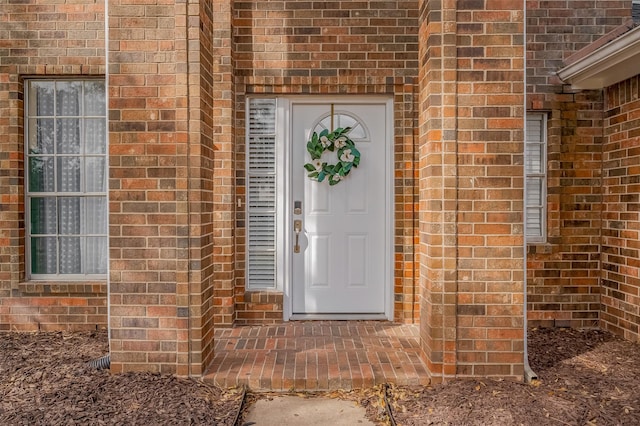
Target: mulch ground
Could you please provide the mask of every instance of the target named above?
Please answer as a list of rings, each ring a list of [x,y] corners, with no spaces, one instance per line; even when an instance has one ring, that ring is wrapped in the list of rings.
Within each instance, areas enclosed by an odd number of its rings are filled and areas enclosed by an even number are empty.
[[[391,388],[390,397],[394,417],[400,425],[622,425],[640,425],[640,345],[620,340],[605,332],[594,330],[585,331],[566,329],[536,329],[531,332],[529,338],[530,365],[539,378],[531,384],[492,380],[456,380],[441,385],[419,388]]]
[[[221,390],[196,380],[176,378],[172,376],[146,373],[131,373],[112,375],[106,370],[97,370],[87,366],[87,362],[99,358],[108,352],[106,332],[88,333],[0,333],[0,425],[99,425],[103,424],[122,425],[191,425],[195,424],[220,425],[233,425],[240,403],[241,393]]]
[[[594,330],[540,329],[531,331],[529,339],[531,366],[540,379],[531,384],[486,379],[478,380],[454,380],[444,384],[426,387],[392,387],[386,390],[386,399],[390,402],[394,420],[400,425],[640,425],[640,345],[620,340],[607,333]],[[86,363],[107,353],[106,333],[101,332],[88,333],[0,333],[0,425],[112,424],[167,425],[197,424],[232,425],[237,416],[242,394],[237,390],[222,390],[195,380],[145,373],[111,374],[107,371],[88,367]],[[390,424],[384,405],[385,389],[380,388],[334,392],[324,396],[349,399],[366,407],[369,418],[381,424]],[[248,402],[263,397],[250,394]]]

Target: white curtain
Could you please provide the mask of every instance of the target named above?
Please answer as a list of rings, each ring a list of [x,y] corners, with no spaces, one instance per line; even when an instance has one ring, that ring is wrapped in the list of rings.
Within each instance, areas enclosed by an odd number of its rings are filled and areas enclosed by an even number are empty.
[[[87,235],[85,243],[86,244],[85,255],[85,273],[92,274],[105,274],[107,271],[107,240],[106,236],[91,236],[94,235],[107,235],[107,202],[106,197],[87,197],[85,200],[84,226],[83,233]]]
[[[30,85],[28,115],[29,136],[28,150],[32,271],[35,274],[106,274],[107,260],[106,137],[105,115],[106,111],[104,81],[32,81]]]
[[[73,192],[77,193],[81,191],[80,173],[81,169],[80,144],[80,121],[78,117],[81,112],[80,98],[82,91],[81,82],[57,82],[56,87],[56,137],[57,171],[57,193]],[[81,197],[65,197],[58,197],[59,213],[59,274],[81,274],[82,266],[81,240],[80,236],[81,212]]]
[[[104,96],[104,82],[86,82],[84,89],[84,115],[88,118],[84,118],[84,130],[85,168],[84,173],[85,191],[89,193],[97,193],[106,192],[107,171],[106,156],[106,124],[103,117],[106,113],[106,106]],[[88,197],[85,199],[84,226],[83,233],[87,235],[85,242],[85,274],[106,274],[108,257],[107,248],[107,215],[108,207],[106,197]],[[91,118],[98,115],[102,118]]]

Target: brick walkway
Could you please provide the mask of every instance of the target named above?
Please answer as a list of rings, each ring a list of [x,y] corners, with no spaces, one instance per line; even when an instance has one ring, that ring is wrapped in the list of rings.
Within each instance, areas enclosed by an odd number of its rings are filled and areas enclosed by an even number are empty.
[[[278,325],[250,326],[215,330],[215,359],[204,379],[222,387],[230,387],[245,384],[252,390],[272,391],[349,389],[369,387],[386,382],[405,385],[410,384],[429,384],[428,373],[419,356],[418,331],[417,326],[378,321],[294,321]]]

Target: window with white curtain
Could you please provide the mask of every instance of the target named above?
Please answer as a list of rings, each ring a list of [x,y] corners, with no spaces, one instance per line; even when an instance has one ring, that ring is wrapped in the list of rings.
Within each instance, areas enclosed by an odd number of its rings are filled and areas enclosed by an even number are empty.
[[[546,242],[546,185],[547,177],[546,160],[547,156],[546,131],[546,113],[528,113],[525,150],[525,174],[526,194],[525,207],[526,221],[525,225],[527,241],[533,243]]]
[[[107,248],[107,158],[106,97],[104,80],[27,80],[26,85],[25,129],[26,187],[26,240],[29,277],[33,279],[80,279],[93,277],[106,278],[108,257]]]

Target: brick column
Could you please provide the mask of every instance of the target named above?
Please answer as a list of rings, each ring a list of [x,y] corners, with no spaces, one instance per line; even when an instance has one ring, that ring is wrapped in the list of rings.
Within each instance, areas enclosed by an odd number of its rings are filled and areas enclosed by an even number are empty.
[[[206,46],[210,41],[200,38],[200,3],[129,1],[112,0],[109,5],[110,210],[111,318],[110,322],[112,371],[146,370],[183,375],[200,374],[202,369],[202,308],[211,285],[207,276],[211,268],[202,272],[202,260],[212,248],[205,242],[212,231],[201,202],[211,184],[207,180],[207,161],[200,162],[201,135],[209,129],[200,122],[211,122],[200,114],[202,103],[210,102],[210,96],[201,93],[201,42]],[[208,231],[201,232],[203,222]]]
[[[420,317],[421,341],[428,368],[434,378],[444,376],[443,360],[445,343],[444,338],[445,333],[442,297],[444,282],[444,263],[443,243],[444,233],[441,228],[444,217],[443,195],[443,169],[444,159],[442,137],[443,124],[442,117],[443,80],[442,71],[442,11],[440,5],[430,1],[421,1],[420,6],[419,57],[421,66],[419,72],[420,95],[419,104],[419,172],[419,214],[421,309]],[[450,270],[456,270],[453,264]]]
[[[217,267],[215,255],[217,245],[215,221],[219,190],[215,182],[215,166],[219,148],[214,139],[219,120],[214,117],[214,109],[219,101],[221,92],[218,88],[220,84],[229,84],[217,74],[216,66],[222,59],[215,53],[217,44],[228,45],[231,36],[215,33],[216,21],[222,16],[226,16],[226,21],[230,26],[230,0],[222,0],[215,3],[200,1],[197,9],[190,10],[190,20],[199,20],[200,26],[191,25],[189,31],[189,40],[197,40],[197,49],[190,47],[189,62],[189,103],[190,107],[189,168],[190,258],[190,297],[191,301],[190,314],[191,334],[190,334],[192,374],[202,373],[212,360],[214,341],[214,316],[218,314],[218,307],[214,301],[215,294]]]
[[[523,372],[523,148],[523,104],[524,100],[523,45],[523,5],[521,1],[474,0],[460,1],[421,1],[420,53],[420,164],[421,332],[424,355],[435,382],[458,376],[496,376],[522,378]]]

